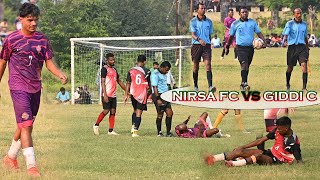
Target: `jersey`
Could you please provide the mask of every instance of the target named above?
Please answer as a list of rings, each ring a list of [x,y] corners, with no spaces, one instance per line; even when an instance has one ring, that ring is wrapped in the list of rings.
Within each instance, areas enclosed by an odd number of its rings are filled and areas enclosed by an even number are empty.
[[[142,104],[146,104],[147,102],[148,94],[148,90],[150,79],[150,70],[144,67],[141,67],[137,66],[130,69],[127,76],[127,82],[131,82],[130,87],[130,93],[138,102]]]
[[[116,97],[116,89],[117,85],[116,84],[119,78],[118,72],[117,71],[114,67],[110,67],[106,65],[101,69],[101,78],[105,78],[105,85],[108,98],[109,97]],[[103,93],[102,91],[102,97],[104,94]]]
[[[261,32],[256,22],[252,19],[248,19],[247,21],[237,20],[232,23],[229,33],[229,35],[234,36],[236,36],[236,44],[242,46],[252,46],[252,43],[254,39],[254,33],[258,34],[261,33]]]
[[[267,138],[270,139],[275,139],[274,145],[272,146],[271,151],[274,156],[279,160],[282,162],[291,163],[292,163],[294,159],[299,160],[301,160],[301,153],[300,146],[300,142],[296,134],[294,133],[290,136],[289,137],[285,137],[278,133],[278,132],[276,129],[268,134],[267,133]]]
[[[226,28],[225,33],[225,37],[229,37],[229,31],[231,27],[231,25],[235,20],[236,22],[236,19],[232,17],[226,17],[224,20],[224,25]]]
[[[37,32],[30,36],[26,36],[21,33],[22,32],[17,30],[8,35],[4,42],[3,47],[0,54],[0,59],[8,61],[9,75],[9,84],[10,90],[19,90],[30,93],[35,93],[41,91],[41,73],[44,62],[53,58],[53,51],[48,39],[43,33]]]

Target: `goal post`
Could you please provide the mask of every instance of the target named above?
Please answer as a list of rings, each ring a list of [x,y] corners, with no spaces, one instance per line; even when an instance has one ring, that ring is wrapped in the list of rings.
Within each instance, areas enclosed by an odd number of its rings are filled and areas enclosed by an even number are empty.
[[[144,36],[142,37],[110,37],[88,38],[71,38],[71,100],[72,104],[79,103],[76,99],[79,94],[75,92],[79,91],[79,87],[82,92],[84,90],[89,93],[92,101],[93,102],[101,103],[100,93],[102,89],[100,83],[100,71],[105,60],[104,57],[106,53],[113,53],[115,56],[115,67],[119,74],[121,80],[126,84],[126,76],[129,69],[134,66],[138,55],[142,54],[147,57],[147,62],[146,67],[150,69],[155,61],[160,64],[164,61],[169,61],[172,65],[171,70],[178,87],[190,86],[191,62],[190,52],[191,42],[191,36]],[[118,101],[121,102],[124,94],[120,87],[117,90]]]

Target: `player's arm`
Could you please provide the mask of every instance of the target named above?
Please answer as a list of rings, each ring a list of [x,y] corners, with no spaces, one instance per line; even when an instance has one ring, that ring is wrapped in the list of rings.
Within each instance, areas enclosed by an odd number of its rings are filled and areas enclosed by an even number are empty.
[[[46,66],[47,68],[50,72],[61,80],[62,84],[66,84],[67,82],[67,78],[65,74],[54,64],[52,59],[49,59],[44,62],[46,62]]]
[[[122,79],[118,79],[117,82],[124,91],[126,90],[126,86],[124,84],[121,80]]]
[[[127,77],[127,81],[125,89],[125,93],[124,102],[126,103],[128,99],[130,94],[129,93],[131,82],[131,77],[130,72],[128,72]]]
[[[188,123],[191,117],[191,115],[187,116],[189,117],[182,123],[187,124]]]
[[[245,149],[259,145],[263,143],[268,140],[270,139],[266,136],[263,137],[258,139],[252,142],[245,145],[239,147],[238,149],[241,148],[241,149]]]
[[[228,55],[229,53],[229,49],[234,37],[234,35],[230,35],[225,46],[226,51],[225,54]]]
[[[192,32],[192,38],[199,42],[202,46],[205,46],[206,44],[203,40],[198,37],[195,32]]]
[[[104,66],[101,70],[101,85],[103,96],[103,101],[106,103],[108,103],[109,100],[108,99],[106,88],[106,84],[105,84],[106,82],[107,70]]]
[[[0,59],[0,83],[1,81],[1,80],[5,71],[7,63],[8,62],[2,59]]]

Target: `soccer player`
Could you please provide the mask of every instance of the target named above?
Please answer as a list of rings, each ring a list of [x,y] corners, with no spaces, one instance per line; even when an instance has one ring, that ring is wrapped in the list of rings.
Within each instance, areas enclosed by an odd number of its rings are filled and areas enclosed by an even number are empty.
[[[225,31],[224,40],[227,41],[229,38],[229,33],[231,26],[234,21],[236,21],[236,19],[232,16],[234,16],[234,12],[233,9],[229,9],[228,12],[228,18],[227,16],[224,20],[224,25],[226,29]],[[235,60],[239,60],[237,58],[236,43],[235,42],[236,38],[234,38],[231,45],[233,46],[234,50]],[[225,52],[225,47],[223,47],[223,50],[221,56],[221,60],[225,59],[224,58]],[[226,42],[224,43],[226,44]]]
[[[249,133],[249,132],[245,130],[243,120],[241,116],[241,111],[238,109],[233,110],[235,111],[235,119],[238,125],[240,130],[245,133]],[[221,122],[225,115],[228,114],[229,109],[223,109],[218,115],[214,123],[213,128],[218,128],[218,126]]]
[[[130,69],[127,75],[127,80],[125,92],[125,97],[124,102],[126,103],[130,95],[131,95],[131,99],[132,105],[134,110],[132,116],[132,137],[139,137],[138,132],[141,122],[141,118],[143,111],[147,111],[147,104],[148,90],[150,83],[150,74],[151,74],[150,70],[144,67],[146,63],[146,56],[144,55],[139,55],[137,59],[137,65],[134,67]]]
[[[236,49],[238,57],[239,62],[241,67],[241,75],[242,81],[240,87],[241,91],[245,91],[250,89],[250,88],[247,81],[249,72],[249,68],[251,64],[254,53],[254,49],[252,45],[252,43],[254,39],[254,34],[255,32],[258,36],[260,38],[264,41],[263,48],[267,47],[266,46],[265,40],[263,35],[260,30],[256,22],[252,19],[248,19],[248,11],[246,7],[241,7],[239,13],[240,15],[240,19],[233,22],[230,29],[229,34],[230,36],[226,44],[226,55],[228,55],[230,46],[235,35],[236,37],[236,43],[237,47]]]
[[[209,18],[205,16],[205,11],[206,9],[204,4],[200,2],[197,6],[197,16],[193,18],[190,22],[190,30],[192,34],[192,44],[191,53],[193,64],[193,73],[194,87],[195,91],[199,91],[198,84],[198,78],[199,64],[201,60],[201,56],[202,57],[205,64],[205,66],[207,74],[207,78],[209,89],[209,91],[214,92],[216,91],[216,88],[213,86],[212,81],[211,56],[212,58],[211,41],[211,34],[213,34],[213,27],[212,22]]]
[[[161,130],[162,123],[162,119],[165,111],[166,115],[166,128],[167,132],[166,136],[168,137],[172,137],[173,136],[171,132],[172,120],[173,113],[171,105],[171,103],[161,99],[160,95],[168,90],[167,82],[167,78],[166,74],[167,74],[171,67],[171,64],[167,61],[165,61],[160,64],[160,68],[155,70],[151,73],[152,98],[153,101],[155,105],[157,112],[157,116],[156,121],[158,137],[162,137],[164,136]]]
[[[106,55],[106,65],[103,66],[101,70],[101,74],[102,100],[103,110],[99,115],[97,119],[95,124],[93,126],[93,130],[95,135],[99,135],[100,134],[99,129],[99,125],[106,115],[110,112],[109,117],[109,126],[108,135],[120,135],[114,131],[115,120],[116,106],[117,108],[116,87],[117,87],[116,83],[118,83],[123,90],[125,90],[125,86],[123,82],[120,80],[119,75],[117,71],[114,67],[115,63],[115,59],[114,54],[110,53],[109,53],[107,54]]]
[[[250,143],[239,147],[230,152],[226,152],[221,154],[214,155],[206,154],[204,158],[205,162],[209,165],[211,165],[218,161],[226,161],[225,165],[229,167],[238,166],[243,166],[249,164],[269,165],[274,164],[280,164],[285,163],[292,164],[295,159],[298,162],[302,161],[301,151],[300,146],[300,142],[297,136],[291,128],[291,119],[285,116],[278,119],[276,123],[278,127],[265,136]],[[275,140],[274,144],[271,149],[267,150],[253,149],[247,149],[262,143],[270,139],[274,139]],[[240,157],[243,158],[245,159],[240,159]]]
[[[26,160],[27,174],[30,176],[36,177],[40,176],[36,163],[32,136],[33,124],[39,109],[41,92],[41,73],[44,62],[45,62],[47,69],[61,80],[62,84],[66,84],[67,78],[62,71],[57,68],[52,59],[53,57],[53,51],[48,39],[45,35],[36,30],[40,11],[38,7],[33,4],[25,3],[19,8],[19,20],[23,25],[21,30],[14,31],[6,38],[0,54],[0,82],[8,62],[9,74],[9,86],[14,108],[17,125],[10,148],[7,154],[3,159],[3,165],[7,168],[14,170],[19,168],[17,159],[18,153],[21,147]]]
[[[210,137],[219,132],[219,129],[213,127],[211,123],[211,121],[208,115],[208,113],[204,112],[199,118],[197,122],[195,124],[193,128],[189,128],[188,129],[187,124],[189,121],[191,116],[190,116],[182,123],[176,126],[175,129],[176,134],[180,137],[187,138],[203,138]]]
[[[286,23],[286,25],[282,33],[284,35],[284,39],[285,45],[286,47],[288,44],[287,56],[287,60],[286,83],[286,87],[287,91],[290,91],[290,84],[291,74],[293,70],[294,66],[296,66],[297,62],[298,61],[301,67],[303,84],[302,90],[306,91],[307,89],[307,82],[308,78],[307,63],[309,55],[309,49],[307,36],[308,34],[308,27],[307,23],[302,20],[302,11],[300,8],[296,8],[293,12],[294,18]]]

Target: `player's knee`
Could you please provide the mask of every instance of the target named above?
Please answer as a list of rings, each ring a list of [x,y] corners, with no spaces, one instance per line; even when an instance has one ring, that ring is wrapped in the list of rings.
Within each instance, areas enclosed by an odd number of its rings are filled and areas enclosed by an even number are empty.
[[[158,113],[157,116],[157,121],[161,120],[159,121],[161,121],[163,117],[163,113]]]

